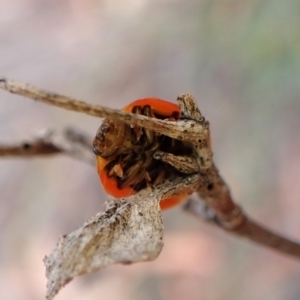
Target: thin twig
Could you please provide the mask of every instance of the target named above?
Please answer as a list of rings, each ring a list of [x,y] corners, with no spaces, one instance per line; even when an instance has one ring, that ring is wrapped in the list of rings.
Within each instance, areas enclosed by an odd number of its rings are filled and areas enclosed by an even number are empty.
[[[62,151],[50,142],[50,143],[47,142],[42,139],[35,139],[31,141],[26,141],[18,143],[10,144],[0,145],[0,156],[5,157],[28,157],[42,155],[42,156],[56,154],[61,153]]]
[[[173,138],[189,140],[199,139],[203,134],[203,127],[207,126],[204,121],[200,127],[194,128],[188,120],[180,121],[180,127],[177,122],[156,119],[154,123],[153,119],[146,116],[127,113],[123,111],[102,106],[90,104],[76,99],[53,93],[47,92],[27,84],[21,83],[10,79],[0,78],[0,88],[11,93],[21,95],[31,99],[51,105],[97,117],[114,119],[146,128],[156,131]],[[176,136],[173,135],[175,131]]]
[[[208,221],[210,225],[211,224],[220,227],[229,232],[234,234],[248,239],[266,247],[268,247],[283,253],[299,258],[300,256],[300,245],[296,242],[292,241],[289,239],[271,231],[267,229],[263,226],[250,219],[244,214],[239,210],[240,215],[238,217],[240,221],[236,223],[236,226],[227,228],[226,224],[219,220],[214,210],[210,209],[204,202],[196,201],[193,198],[185,203],[184,210],[199,219]]]
[[[61,132],[48,130],[33,139],[8,145],[9,144],[0,144],[0,157],[15,157],[24,158],[40,156],[45,156],[61,154],[67,155],[94,166],[95,162],[94,154],[92,152],[92,139],[85,134],[73,128],[67,128]]]

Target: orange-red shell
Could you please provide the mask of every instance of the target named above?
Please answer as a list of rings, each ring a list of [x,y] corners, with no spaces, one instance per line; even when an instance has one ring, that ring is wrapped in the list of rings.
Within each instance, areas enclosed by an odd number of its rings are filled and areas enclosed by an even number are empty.
[[[108,177],[104,169],[108,162],[107,160],[97,155],[97,167],[99,176],[104,188],[107,193],[116,198],[120,198],[132,195],[136,193],[134,189],[128,186],[121,189],[118,188],[116,179],[112,177]],[[133,106],[141,106],[150,105],[153,111],[158,114],[167,118],[171,116],[172,113],[176,112],[180,113],[179,106],[173,103],[163,100],[156,98],[146,98],[138,100],[131,103],[122,110],[128,112],[132,112]],[[166,199],[160,202],[161,209],[167,209],[172,207],[178,204],[188,196],[187,194],[183,194],[178,196]]]

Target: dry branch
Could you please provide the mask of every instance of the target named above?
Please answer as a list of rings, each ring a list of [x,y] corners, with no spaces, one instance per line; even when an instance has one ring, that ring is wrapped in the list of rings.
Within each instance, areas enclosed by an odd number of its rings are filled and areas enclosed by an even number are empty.
[[[299,259],[300,257],[300,244],[289,239],[271,231],[267,229],[263,226],[254,221],[249,218],[239,209],[237,211],[237,215],[232,219],[236,222],[234,227],[231,223],[227,224],[223,222],[217,217],[216,212],[203,202],[198,201],[191,199],[185,203],[184,208],[186,212],[190,213],[200,220],[205,220],[214,225],[221,227],[225,230],[230,232],[236,235],[246,238],[261,245],[269,247],[274,249],[278,251],[295,257]],[[228,224],[231,227],[227,228]]]
[[[200,139],[204,133],[203,127],[201,126],[194,127],[188,119],[182,121],[176,122],[160,120],[158,118],[154,123],[153,119],[145,116],[128,113],[123,111],[97,105],[90,104],[68,97],[53,93],[47,92],[24,83],[20,83],[9,79],[0,78],[0,88],[14,94],[18,94],[37,101],[46,103],[55,106],[64,108],[73,111],[84,113],[92,116],[119,120],[128,124],[132,124],[153,130],[174,138],[189,140]]]
[[[11,144],[0,144],[0,157],[26,157],[47,156],[57,154],[65,154],[94,166],[95,164],[95,159],[92,150],[92,139],[86,135],[75,129],[71,128],[68,128],[62,131],[56,131],[48,130],[29,140],[24,141]]]
[[[160,152],[154,155],[154,159],[159,159],[186,173],[196,172],[196,174],[184,178],[177,178],[163,183],[153,188],[154,190],[146,189],[135,195],[122,201],[127,212],[128,204],[137,206],[139,211],[144,208],[143,215],[146,220],[151,219],[151,211],[146,207],[154,203],[147,198],[156,197],[155,203],[171,195],[196,191],[198,195],[203,201],[202,209],[190,203],[186,206],[186,210],[199,217],[199,211],[209,213],[208,219],[228,232],[245,237],[255,242],[300,259],[300,244],[267,230],[247,217],[238,205],[233,201],[228,187],[220,175],[213,161],[210,140],[209,124],[202,115],[191,95],[187,94],[177,97],[181,111],[181,118],[177,121],[169,121],[156,119],[99,106],[93,105],[67,97],[43,91],[28,85],[5,79],[0,79],[0,87],[7,91],[28,97],[49,104],[99,117],[106,117],[147,128],[168,136],[191,143],[194,151],[193,157],[176,157]],[[61,252],[62,246],[65,252],[66,243],[83,245],[77,231],[60,240],[56,249],[57,254],[51,254],[46,261],[48,278],[51,278],[49,286],[54,293],[70,279],[79,274],[96,270],[104,266],[105,264],[80,268],[79,271],[73,266],[70,271],[68,262],[65,276],[61,274],[62,270],[57,267],[58,262],[65,259]],[[113,230],[102,222],[96,224],[94,220],[88,222],[79,229],[86,235],[86,230],[88,223],[96,227],[91,232],[91,240],[99,246],[107,244],[98,239],[101,230]],[[121,218],[112,215],[111,223],[104,218],[107,212],[96,216],[97,220],[104,219],[115,228],[116,221],[128,223],[129,219],[121,213]],[[72,248],[70,256],[76,257],[75,265],[88,259],[82,257],[85,252],[75,250]],[[52,288],[52,280],[56,280],[58,284],[56,288]],[[110,262],[124,262],[124,260],[117,259]],[[127,215],[135,214],[131,208]],[[93,260],[97,252],[93,247]],[[138,257],[129,261],[141,261]],[[53,292],[50,292],[49,297],[53,297]],[[118,239],[114,243],[122,243]],[[132,233],[126,232],[129,237]],[[56,265],[55,272],[52,267]]]

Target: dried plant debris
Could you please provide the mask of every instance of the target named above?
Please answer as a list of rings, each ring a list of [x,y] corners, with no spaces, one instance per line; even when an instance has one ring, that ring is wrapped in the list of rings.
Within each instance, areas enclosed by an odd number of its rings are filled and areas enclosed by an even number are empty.
[[[159,254],[163,246],[163,224],[159,202],[184,191],[191,193],[198,187],[201,180],[198,174],[184,177],[178,177],[171,180],[167,180],[161,184],[142,190],[135,195],[118,200],[112,200],[108,202],[105,212],[99,213],[92,218],[75,231],[67,235],[60,238],[55,248],[49,256],[45,257],[44,261],[46,268],[46,276],[48,280],[47,287],[47,299],[52,299],[64,285],[70,281],[76,276],[97,271],[106,266],[119,263],[127,263],[125,264],[154,260]]]
[[[50,255],[45,257],[44,261],[46,268],[46,276],[48,280],[47,287],[47,299],[51,299],[58,293],[61,288],[76,276],[97,271],[109,265],[119,263],[129,264],[129,263],[149,261],[153,260],[158,256],[162,249],[163,245],[163,226],[159,202],[159,198],[154,197],[130,201],[122,200],[108,202],[106,212],[99,213],[83,224],[81,227],[69,234],[61,237],[58,241],[55,248]]]

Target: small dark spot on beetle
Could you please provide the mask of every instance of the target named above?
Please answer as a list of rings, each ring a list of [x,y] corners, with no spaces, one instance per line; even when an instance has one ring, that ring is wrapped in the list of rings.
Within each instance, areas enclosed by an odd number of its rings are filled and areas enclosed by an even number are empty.
[[[138,213],[139,216],[143,216],[143,213],[139,212]]]
[[[202,143],[202,140],[200,139],[197,140],[199,141],[197,142]]]
[[[174,111],[171,116],[172,117],[176,120],[179,119],[180,115],[180,113],[175,111]]]
[[[23,149],[25,150],[29,150],[31,147],[31,145],[30,144],[25,142],[23,145]]]
[[[189,131],[185,129],[184,132],[185,133],[187,133]]]
[[[123,261],[122,264],[129,265],[133,263],[130,261]]]
[[[101,152],[95,147],[94,146],[93,151],[95,155],[100,156],[101,154]]]
[[[191,126],[192,128],[196,125],[192,123]]]
[[[211,183],[207,185],[207,189],[210,190],[212,190],[214,188],[214,184],[212,183]]]

